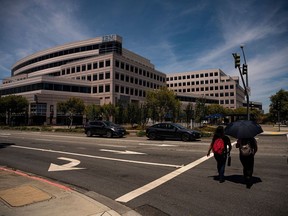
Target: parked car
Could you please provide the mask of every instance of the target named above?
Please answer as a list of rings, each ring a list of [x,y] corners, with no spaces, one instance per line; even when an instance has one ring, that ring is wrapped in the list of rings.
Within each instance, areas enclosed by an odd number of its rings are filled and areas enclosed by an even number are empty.
[[[109,121],[91,121],[84,125],[85,133],[88,136],[86,137],[90,137],[94,135],[105,136],[110,138],[115,136],[119,137],[123,137],[126,133],[126,132],[125,128],[121,127],[121,126]]]
[[[146,135],[148,138],[152,140],[161,138],[164,139],[176,139],[174,138],[180,139],[183,141],[195,140],[201,138],[201,133],[195,130],[191,130],[186,128],[181,125],[174,123],[158,123],[146,129]]]

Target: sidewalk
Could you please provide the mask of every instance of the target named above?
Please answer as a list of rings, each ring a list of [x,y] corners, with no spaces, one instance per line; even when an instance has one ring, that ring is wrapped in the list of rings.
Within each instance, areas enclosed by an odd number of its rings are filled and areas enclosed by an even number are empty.
[[[276,126],[270,125],[261,125],[262,129],[263,129],[263,133],[259,134],[262,135],[272,135],[276,136],[281,135],[287,135],[288,133],[288,128],[286,125],[285,127],[283,126],[280,127],[280,131],[279,132],[279,128],[276,124]]]
[[[0,166],[0,208],[1,216],[49,216],[53,215],[62,216],[141,216],[141,215],[125,206],[122,205],[110,199],[94,193],[95,192],[80,193],[66,186],[35,176],[18,171],[14,171]]]

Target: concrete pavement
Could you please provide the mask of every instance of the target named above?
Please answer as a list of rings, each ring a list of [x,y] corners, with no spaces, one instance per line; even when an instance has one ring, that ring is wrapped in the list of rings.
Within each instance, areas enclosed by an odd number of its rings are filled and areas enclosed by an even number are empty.
[[[49,216],[53,215],[62,216],[141,216],[138,213],[114,201],[92,192],[80,193],[67,186],[42,178],[33,175],[3,167],[0,167],[0,212],[0,216]]]

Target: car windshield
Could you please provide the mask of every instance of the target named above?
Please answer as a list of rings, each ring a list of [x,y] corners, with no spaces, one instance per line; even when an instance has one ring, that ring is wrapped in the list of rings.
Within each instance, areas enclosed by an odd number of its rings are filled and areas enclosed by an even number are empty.
[[[116,127],[117,125],[115,123],[108,121],[104,121],[104,122],[107,126]]]

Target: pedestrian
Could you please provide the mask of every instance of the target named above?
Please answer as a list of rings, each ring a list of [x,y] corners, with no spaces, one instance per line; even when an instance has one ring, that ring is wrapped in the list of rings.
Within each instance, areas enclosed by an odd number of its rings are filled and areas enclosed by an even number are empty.
[[[212,139],[212,141],[208,150],[207,157],[210,155],[211,150],[213,150],[215,160],[217,161],[217,169],[219,176],[219,182],[221,183],[225,181],[224,173],[225,171],[225,166],[227,158],[230,154],[230,152],[232,148],[230,138],[224,134],[224,127],[222,126],[218,126],[216,129]],[[228,145],[228,150],[227,148]]]
[[[237,140],[236,148],[239,148],[239,157],[243,167],[243,173],[247,189],[248,187],[249,189],[252,185],[252,178],[254,166],[254,157],[258,149],[257,144],[257,142],[255,138],[243,138]]]

